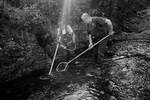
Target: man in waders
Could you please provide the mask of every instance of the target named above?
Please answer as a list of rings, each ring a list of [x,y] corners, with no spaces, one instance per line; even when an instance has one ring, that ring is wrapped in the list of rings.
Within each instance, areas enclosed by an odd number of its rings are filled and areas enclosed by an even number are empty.
[[[58,33],[57,31],[58,35],[58,39],[60,37],[61,38],[59,42],[60,42],[60,46],[65,49],[68,49],[66,48],[71,49],[72,43],[75,43],[75,35],[71,27],[69,26],[71,25],[62,25],[62,27],[61,25],[59,29],[58,27]]]
[[[93,49],[94,58],[95,62],[99,65],[97,66],[101,66],[103,64],[104,56],[105,51],[107,43],[109,39],[109,38],[106,39],[101,42],[97,45],[93,47],[93,44],[105,37],[105,36],[109,34],[109,35],[113,35],[114,31],[113,33],[113,27],[112,23],[109,19],[102,17],[91,17],[88,13],[84,13],[81,17],[81,19],[82,19],[85,24],[86,22],[87,27],[87,31],[89,38],[89,48]]]

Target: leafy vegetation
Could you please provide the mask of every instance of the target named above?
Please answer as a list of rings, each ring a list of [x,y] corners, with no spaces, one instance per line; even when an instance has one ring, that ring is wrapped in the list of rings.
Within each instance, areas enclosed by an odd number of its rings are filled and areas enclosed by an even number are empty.
[[[14,72],[18,75],[19,73],[23,74],[38,68],[46,68],[46,66],[49,66],[50,60],[47,55],[45,51],[50,51],[52,48],[52,53],[55,46],[56,31],[57,29],[59,20],[62,13],[63,0],[4,0],[0,2],[0,12],[1,16],[0,21],[1,28],[0,37],[0,62],[1,70],[0,68],[1,73],[1,77],[9,75],[9,73]],[[83,36],[77,34],[85,33],[85,28],[80,18],[80,17],[83,12],[87,12],[94,16],[104,16],[109,18],[112,20],[116,30],[129,30],[125,22],[129,22],[130,17],[135,15],[139,10],[144,8],[144,3],[146,0],[109,0],[72,0],[71,13],[69,19],[70,23],[74,30],[76,30],[77,38],[82,38]],[[49,47],[46,48],[47,50],[43,47],[44,37],[49,35]]]

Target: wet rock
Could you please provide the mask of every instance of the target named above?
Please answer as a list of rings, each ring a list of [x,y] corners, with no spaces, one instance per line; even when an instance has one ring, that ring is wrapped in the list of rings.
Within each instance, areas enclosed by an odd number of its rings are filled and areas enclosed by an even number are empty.
[[[109,100],[118,100],[113,96],[111,96]]]
[[[110,70],[109,69],[110,77],[110,82],[109,89],[114,92],[118,92],[117,93],[116,99],[123,100],[146,100],[150,99],[148,95],[146,94],[149,94],[149,89],[150,83],[149,85],[150,76],[149,72],[150,68],[149,64],[150,62],[149,58],[150,48],[149,36],[150,36],[149,32],[150,32],[148,28],[147,28],[137,33],[126,33],[124,32],[119,35],[119,37],[116,36],[115,39],[116,40],[111,48],[110,47],[111,53],[113,50],[114,55],[112,61],[108,61],[112,63],[106,63],[110,65],[109,66]],[[145,19],[135,19],[136,21],[147,20],[147,22],[139,22],[140,24],[138,25],[142,25],[143,24],[147,26],[149,25],[149,21],[148,20],[144,18]],[[143,90],[148,90],[148,91],[143,93]],[[143,26],[136,26],[141,28]]]
[[[135,32],[129,33],[125,32],[121,32],[115,35],[113,40],[113,44],[107,49],[106,55],[109,60],[105,60],[104,65],[100,67],[95,67],[95,64],[89,59],[82,57],[82,59],[78,59],[75,64],[69,65],[68,71],[60,73],[53,71],[53,79],[47,80],[39,80],[41,73],[34,74],[29,74],[29,76],[21,79],[20,81],[14,81],[12,85],[10,81],[4,84],[0,84],[3,94],[4,92],[5,99],[15,99],[15,100],[23,98],[29,100],[149,100],[150,98],[150,45],[149,36],[150,36],[148,28],[144,29],[141,29],[143,24],[147,26],[149,25],[148,19],[141,19],[137,18],[132,21],[140,25],[136,27],[141,28]],[[33,64],[41,67],[43,63],[40,58],[38,62]],[[10,85],[13,88],[2,88],[4,86],[6,87]],[[24,92],[16,91],[17,89],[24,90]],[[8,70],[11,67],[9,67],[6,69],[8,72],[14,72]],[[92,76],[88,76],[89,72]],[[27,70],[26,66],[23,68]],[[18,60],[23,61],[21,58]],[[36,54],[39,55],[38,51]],[[14,86],[17,84],[17,87]],[[38,56],[39,58],[42,56]],[[149,16],[149,14],[146,15]],[[16,69],[17,71],[17,66]]]

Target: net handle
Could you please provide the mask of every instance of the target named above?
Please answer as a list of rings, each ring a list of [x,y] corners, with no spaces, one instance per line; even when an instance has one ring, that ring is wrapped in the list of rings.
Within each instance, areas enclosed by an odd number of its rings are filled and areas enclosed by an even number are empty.
[[[51,74],[53,66],[56,56],[59,46],[59,43],[57,43],[56,49],[54,55],[51,65],[50,70],[48,74],[49,76]],[[58,41],[60,41],[61,37],[60,39],[60,36]]]
[[[70,63],[79,57],[86,52],[92,48],[88,48],[81,53],[75,57],[71,60],[67,62],[60,62],[57,66],[56,70],[58,70],[61,63],[66,63],[65,68],[62,70],[57,72],[62,72],[66,70],[68,66],[69,62]],[[93,43],[93,48],[95,46],[110,36],[111,35],[108,35],[106,36],[94,44]]]

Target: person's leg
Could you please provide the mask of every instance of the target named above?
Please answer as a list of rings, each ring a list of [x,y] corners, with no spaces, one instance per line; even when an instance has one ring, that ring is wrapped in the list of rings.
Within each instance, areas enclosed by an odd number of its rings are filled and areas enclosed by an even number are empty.
[[[92,52],[93,50],[93,58],[94,62],[97,62],[98,48],[98,45],[95,46],[95,48],[94,46]]]
[[[98,50],[97,61],[98,64],[102,65],[103,64],[105,49],[106,51],[107,40],[102,41],[98,46]]]

